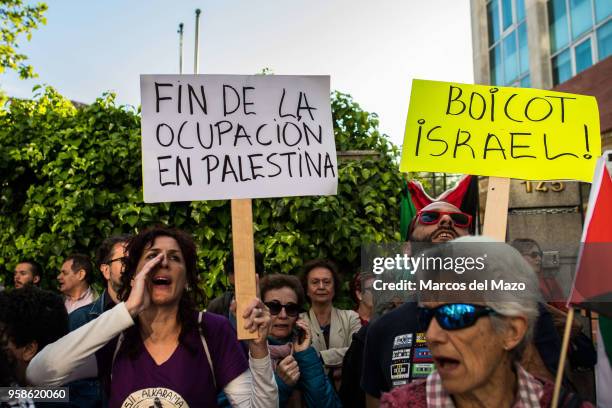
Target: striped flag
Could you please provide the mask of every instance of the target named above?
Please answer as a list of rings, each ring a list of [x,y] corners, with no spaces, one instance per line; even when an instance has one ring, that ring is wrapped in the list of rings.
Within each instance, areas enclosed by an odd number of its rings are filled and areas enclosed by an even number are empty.
[[[400,200],[400,232],[402,241],[406,241],[408,237],[408,233],[410,222],[417,212],[408,188],[408,182],[404,181],[404,187],[402,190]]]
[[[612,317],[612,180],[606,167],[604,157],[600,157],[597,164],[589,198],[576,272],[568,304],[592,310],[608,317]]]

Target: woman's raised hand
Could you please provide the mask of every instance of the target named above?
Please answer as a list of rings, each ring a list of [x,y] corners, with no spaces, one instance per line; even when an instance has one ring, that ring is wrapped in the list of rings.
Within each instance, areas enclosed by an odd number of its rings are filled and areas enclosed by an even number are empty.
[[[164,254],[160,253],[155,257],[146,262],[140,271],[137,271],[131,282],[131,291],[129,296],[125,303],[127,309],[131,316],[134,318],[149,306],[150,302],[150,296],[146,287],[146,281],[149,274],[161,261],[163,258]]]

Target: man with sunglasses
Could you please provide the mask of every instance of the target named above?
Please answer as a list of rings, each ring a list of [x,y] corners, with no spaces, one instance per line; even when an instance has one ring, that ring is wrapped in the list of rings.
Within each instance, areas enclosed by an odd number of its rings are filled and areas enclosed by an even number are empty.
[[[433,363],[424,342],[424,333],[419,333],[416,317],[417,308],[415,302],[407,302],[372,322],[357,335],[365,339],[365,345],[361,379],[361,388],[366,392],[366,407],[377,407],[382,393],[390,391],[394,387],[406,384],[416,378],[424,378],[433,367]],[[409,241],[441,243],[463,236],[467,236],[472,222],[472,217],[450,203],[437,201],[422,208],[410,223],[408,236]]]
[[[69,330],[73,331],[96,318],[104,312],[114,307],[119,301],[117,296],[124,267],[124,259],[126,255],[126,245],[132,236],[124,234],[116,235],[106,238],[98,249],[96,255],[96,264],[107,283],[105,289],[99,298],[91,304],[82,307],[69,314]],[[102,393],[97,378],[78,380],[68,385],[71,403],[83,408],[102,406]]]
[[[426,343],[424,334],[418,330],[416,302],[407,302],[396,309],[389,312],[370,324],[367,330],[361,381],[361,387],[366,393],[366,406],[377,407],[382,393],[417,379],[425,378],[435,368]],[[426,242],[438,243],[450,241],[469,234],[472,218],[453,205],[445,202],[434,202],[423,208],[412,221],[409,228],[409,241]],[[540,310],[541,315],[536,324],[535,343],[538,352],[530,353],[535,362],[530,368],[549,379],[560,354],[560,340],[555,331],[552,318],[542,306]]]
[[[469,235],[469,229],[472,222],[472,216],[463,212],[452,204],[440,201],[431,203],[422,209],[413,220],[410,226],[409,233],[409,237],[410,241],[439,243],[449,241],[459,237]]]

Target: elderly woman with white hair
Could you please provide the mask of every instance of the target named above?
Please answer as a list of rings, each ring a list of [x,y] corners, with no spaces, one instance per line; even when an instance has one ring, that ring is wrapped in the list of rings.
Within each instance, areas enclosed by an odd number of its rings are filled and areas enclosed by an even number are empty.
[[[435,370],[423,381],[415,382],[396,388],[381,397],[381,407],[515,407],[551,407],[553,388],[552,382],[533,377],[520,364],[522,355],[533,334],[533,327],[538,315],[538,302],[540,297],[537,277],[521,255],[506,243],[486,243],[484,237],[465,237],[427,251],[425,257],[439,257],[443,259],[477,258],[486,253],[484,269],[467,272],[435,270],[417,270],[418,279],[442,283],[464,284],[469,289],[468,283],[476,279],[480,282],[489,281],[488,291],[474,291],[464,290],[419,294],[419,320],[426,335],[426,341],[435,364]],[[559,407],[592,407],[588,402],[584,402],[576,395],[562,390]],[[490,282],[519,282],[525,285],[523,290],[511,291],[491,291]]]

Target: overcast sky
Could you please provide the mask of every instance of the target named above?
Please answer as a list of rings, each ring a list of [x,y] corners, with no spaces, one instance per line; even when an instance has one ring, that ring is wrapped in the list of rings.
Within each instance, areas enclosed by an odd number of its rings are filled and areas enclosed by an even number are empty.
[[[221,74],[254,74],[268,66],[275,74],[298,75],[330,75],[332,89],[348,93],[366,110],[379,113],[382,130],[399,146],[402,142],[412,78],[472,83],[473,79],[469,0],[208,0],[204,1],[120,0],[93,1],[71,0],[48,0],[47,25],[36,31],[30,43],[22,40],[21,50],[28,55],[39,77],[30,81],[23,81],[9,73],[0,76],[0,87],[11,96],[30,97],[32,86],[39,83],[52,85],[70,99],[87,103],[109,90],[116,92],[120,104],[140,105],[139,74],[179,73],[178,24],[185,23],[184,56],[184,73],[193,73],[193,61],[195,24],[194,9],[202,9],[200,24],[200,73]]]

